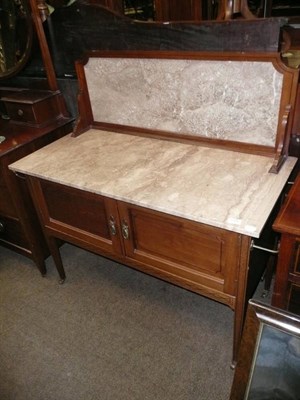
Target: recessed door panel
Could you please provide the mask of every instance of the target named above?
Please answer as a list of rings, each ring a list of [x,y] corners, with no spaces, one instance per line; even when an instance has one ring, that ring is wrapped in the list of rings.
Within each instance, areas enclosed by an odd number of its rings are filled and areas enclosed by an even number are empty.
[[[62,237],[76,244],[80,241],[88,242],[93,247],[109,251],[121,252],[121,247],[120,238],[118,234],[118,213],[116,203],[113,199],[109,199],[99,195],[74,188],[47,181],[41,181],[32,184],[41,195],[38,206],[46,227],[51,230],[59,232]]]
[[[239,235],[217,228],[139,207],[123,203],[119,204],[121,226],[127,226],[128,236],[124,241],[126,256],[155,266],[167,272],[198,283],[218,291],[235,295],[236,285],[237,264],[239,259],[238,251],[239,247]]]

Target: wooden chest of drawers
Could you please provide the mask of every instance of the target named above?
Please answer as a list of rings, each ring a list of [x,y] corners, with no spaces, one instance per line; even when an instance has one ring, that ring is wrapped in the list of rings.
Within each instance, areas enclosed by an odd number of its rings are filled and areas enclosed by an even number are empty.
[[[58,121],[43,128],[25,126],[2,120],[0,121],[1,133],[6,138],[0,145],[0,245],[9,248],[22,254],[32,259],[36,264],[42,274],[45,273],[44,259],[50,254],[47,246],[25,182],[14,174],[8,169],[8,165],[63,136],[72,129],[71,121],[65,118]]]
[[[0,100],[4,103],[8,117],[15,123],[37,127],[47,126],[54,121],[60,118],[59,104],[60,92],[56,92],[43,90],[30,90],[24,89],[9,93],[1,97]]]

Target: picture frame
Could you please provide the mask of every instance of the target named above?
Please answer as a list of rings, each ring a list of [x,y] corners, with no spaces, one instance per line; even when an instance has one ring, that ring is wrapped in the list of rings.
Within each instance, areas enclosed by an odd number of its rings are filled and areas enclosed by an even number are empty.
[[[244,329],[231,391],[230,400],[300,400],[300,317],[287,311],[278,309],[258,301],[250,300],[248,306]]]

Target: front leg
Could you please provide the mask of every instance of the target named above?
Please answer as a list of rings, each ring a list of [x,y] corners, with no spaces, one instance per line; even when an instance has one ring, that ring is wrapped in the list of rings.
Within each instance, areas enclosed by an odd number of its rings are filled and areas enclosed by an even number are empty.
[[[61,255],[59,249],[58,240],[54,237],[48,236],[47,239],[48,245],[53,259],[60,278],[59,283],[63,284],[66,278],[65,272],[62,261]]]

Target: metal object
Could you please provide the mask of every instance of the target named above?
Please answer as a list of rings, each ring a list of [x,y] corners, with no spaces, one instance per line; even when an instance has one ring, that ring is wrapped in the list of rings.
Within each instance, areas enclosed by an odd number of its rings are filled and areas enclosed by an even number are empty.
[[[261,246],[255,245],[253,240],[252,239],[250,249],[252,250],[253,248],[258,249],[263,251],[268,252],[272,254],[277,254],[279,253],[279,249],[275,250],[267,248]]]
[[[128,240],[129,238],[129,228],[127,222],[123,220],[122,223],[122,235],[125,240]]]
[[[112,236],[115,236],[117,232],[116,227],[115,220],[113,216],[110,216],[109,220],[109,224],[110,232]]]

